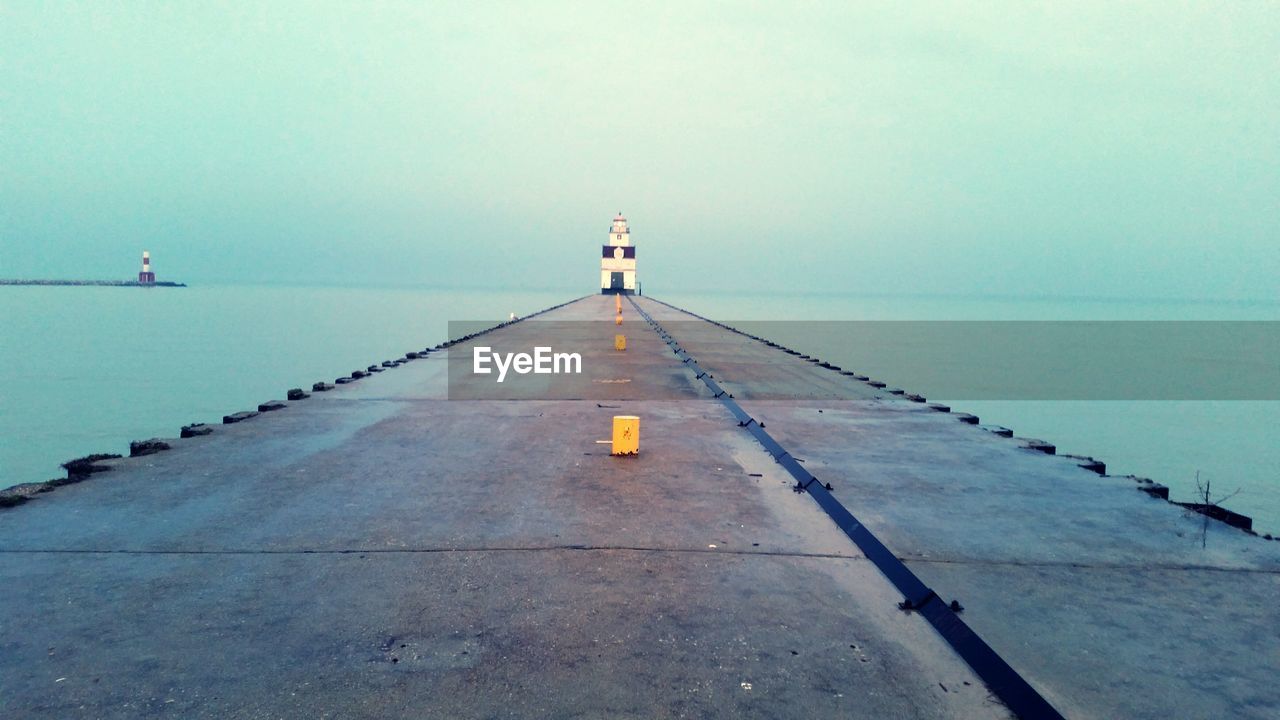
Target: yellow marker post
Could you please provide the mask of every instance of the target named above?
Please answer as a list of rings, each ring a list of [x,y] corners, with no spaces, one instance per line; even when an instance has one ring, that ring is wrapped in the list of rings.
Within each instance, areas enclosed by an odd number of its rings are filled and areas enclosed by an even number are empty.
[[[622,315],[620,313],[616,316],[615,320],[615,324],[617,325],[621,325],[623,321]]]
[[[617,314],[621,314],[622,305],[621,304],[621,295],[615,295],[615,307]]]
[[[615,350],[620,351],[626,351],[626,339],[625,335],[621,334],[615,334]]]
[[[639,445],[639,416],[613,416],[611,455],[617,456],[638,455]]]

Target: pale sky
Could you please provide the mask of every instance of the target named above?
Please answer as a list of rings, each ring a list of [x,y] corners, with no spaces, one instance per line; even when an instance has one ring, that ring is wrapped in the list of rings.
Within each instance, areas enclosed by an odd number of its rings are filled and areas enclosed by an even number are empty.
[[[197,283],[256,282],[532,287],[592,292],[609,220],[619,209],[631,219],[641,281],[654,296],[669,288],[1245,299],[1280,299],[1280,3],[910,3],[562,3],[64,3],[0,0],[0,277],[129,277],[143,248],[151,250],[160,277]]]

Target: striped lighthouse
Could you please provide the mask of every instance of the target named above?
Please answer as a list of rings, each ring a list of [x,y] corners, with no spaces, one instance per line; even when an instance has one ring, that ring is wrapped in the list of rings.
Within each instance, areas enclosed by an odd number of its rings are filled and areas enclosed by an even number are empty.
[[[138,282],[141,284],[152,284],[156,282],[155,273],[151,271],[149,251],[144,250],[142,254],[142,268],[138,275]]]
[[[627,220],[620,212],[613,220],[609,233],[608,242],[604,245],[601,266],[601,294],[631,294],[637,291],[635,247],[631,244]]]

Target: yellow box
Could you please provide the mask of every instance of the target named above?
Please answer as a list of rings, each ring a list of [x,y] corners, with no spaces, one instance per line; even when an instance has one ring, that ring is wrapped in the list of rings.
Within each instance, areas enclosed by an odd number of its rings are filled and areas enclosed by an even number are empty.
[[[615,350],[620,351],[626,351],[626,339],[625,335],[621,334],[615,334]]]
[[[637,455],[639,447],[639,416],[613,416],[611,454],[615,456],[624,455]]]

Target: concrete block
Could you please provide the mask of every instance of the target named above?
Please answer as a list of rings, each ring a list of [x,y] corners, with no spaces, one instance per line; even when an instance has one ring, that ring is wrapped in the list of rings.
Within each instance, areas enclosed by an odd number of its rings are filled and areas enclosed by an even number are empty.
[[[1022,440],[1022,447],[1032,450],[1052,455],[1056,453],[1056,446],[1046,441],[1037,439],[1026,438]]]
[[[82,479],[94,473],[105,472],[111,468],[101,464],[101,461],[121,458],[119,454],[100,453],[89,455],[64,462],[60,465],[66,470],[68,478],[78,478]]]
[[[180,433],[180,438],[189,438],[207,435],[213,433],[213,427],[203,423],[196,423],[188,425],[182,427]]]
[[[171,447],[169,443],[158,438],[153,438],[148,440],[134,441],[130,443],[130,457],[137,457],[156,453],[170,449]]]

